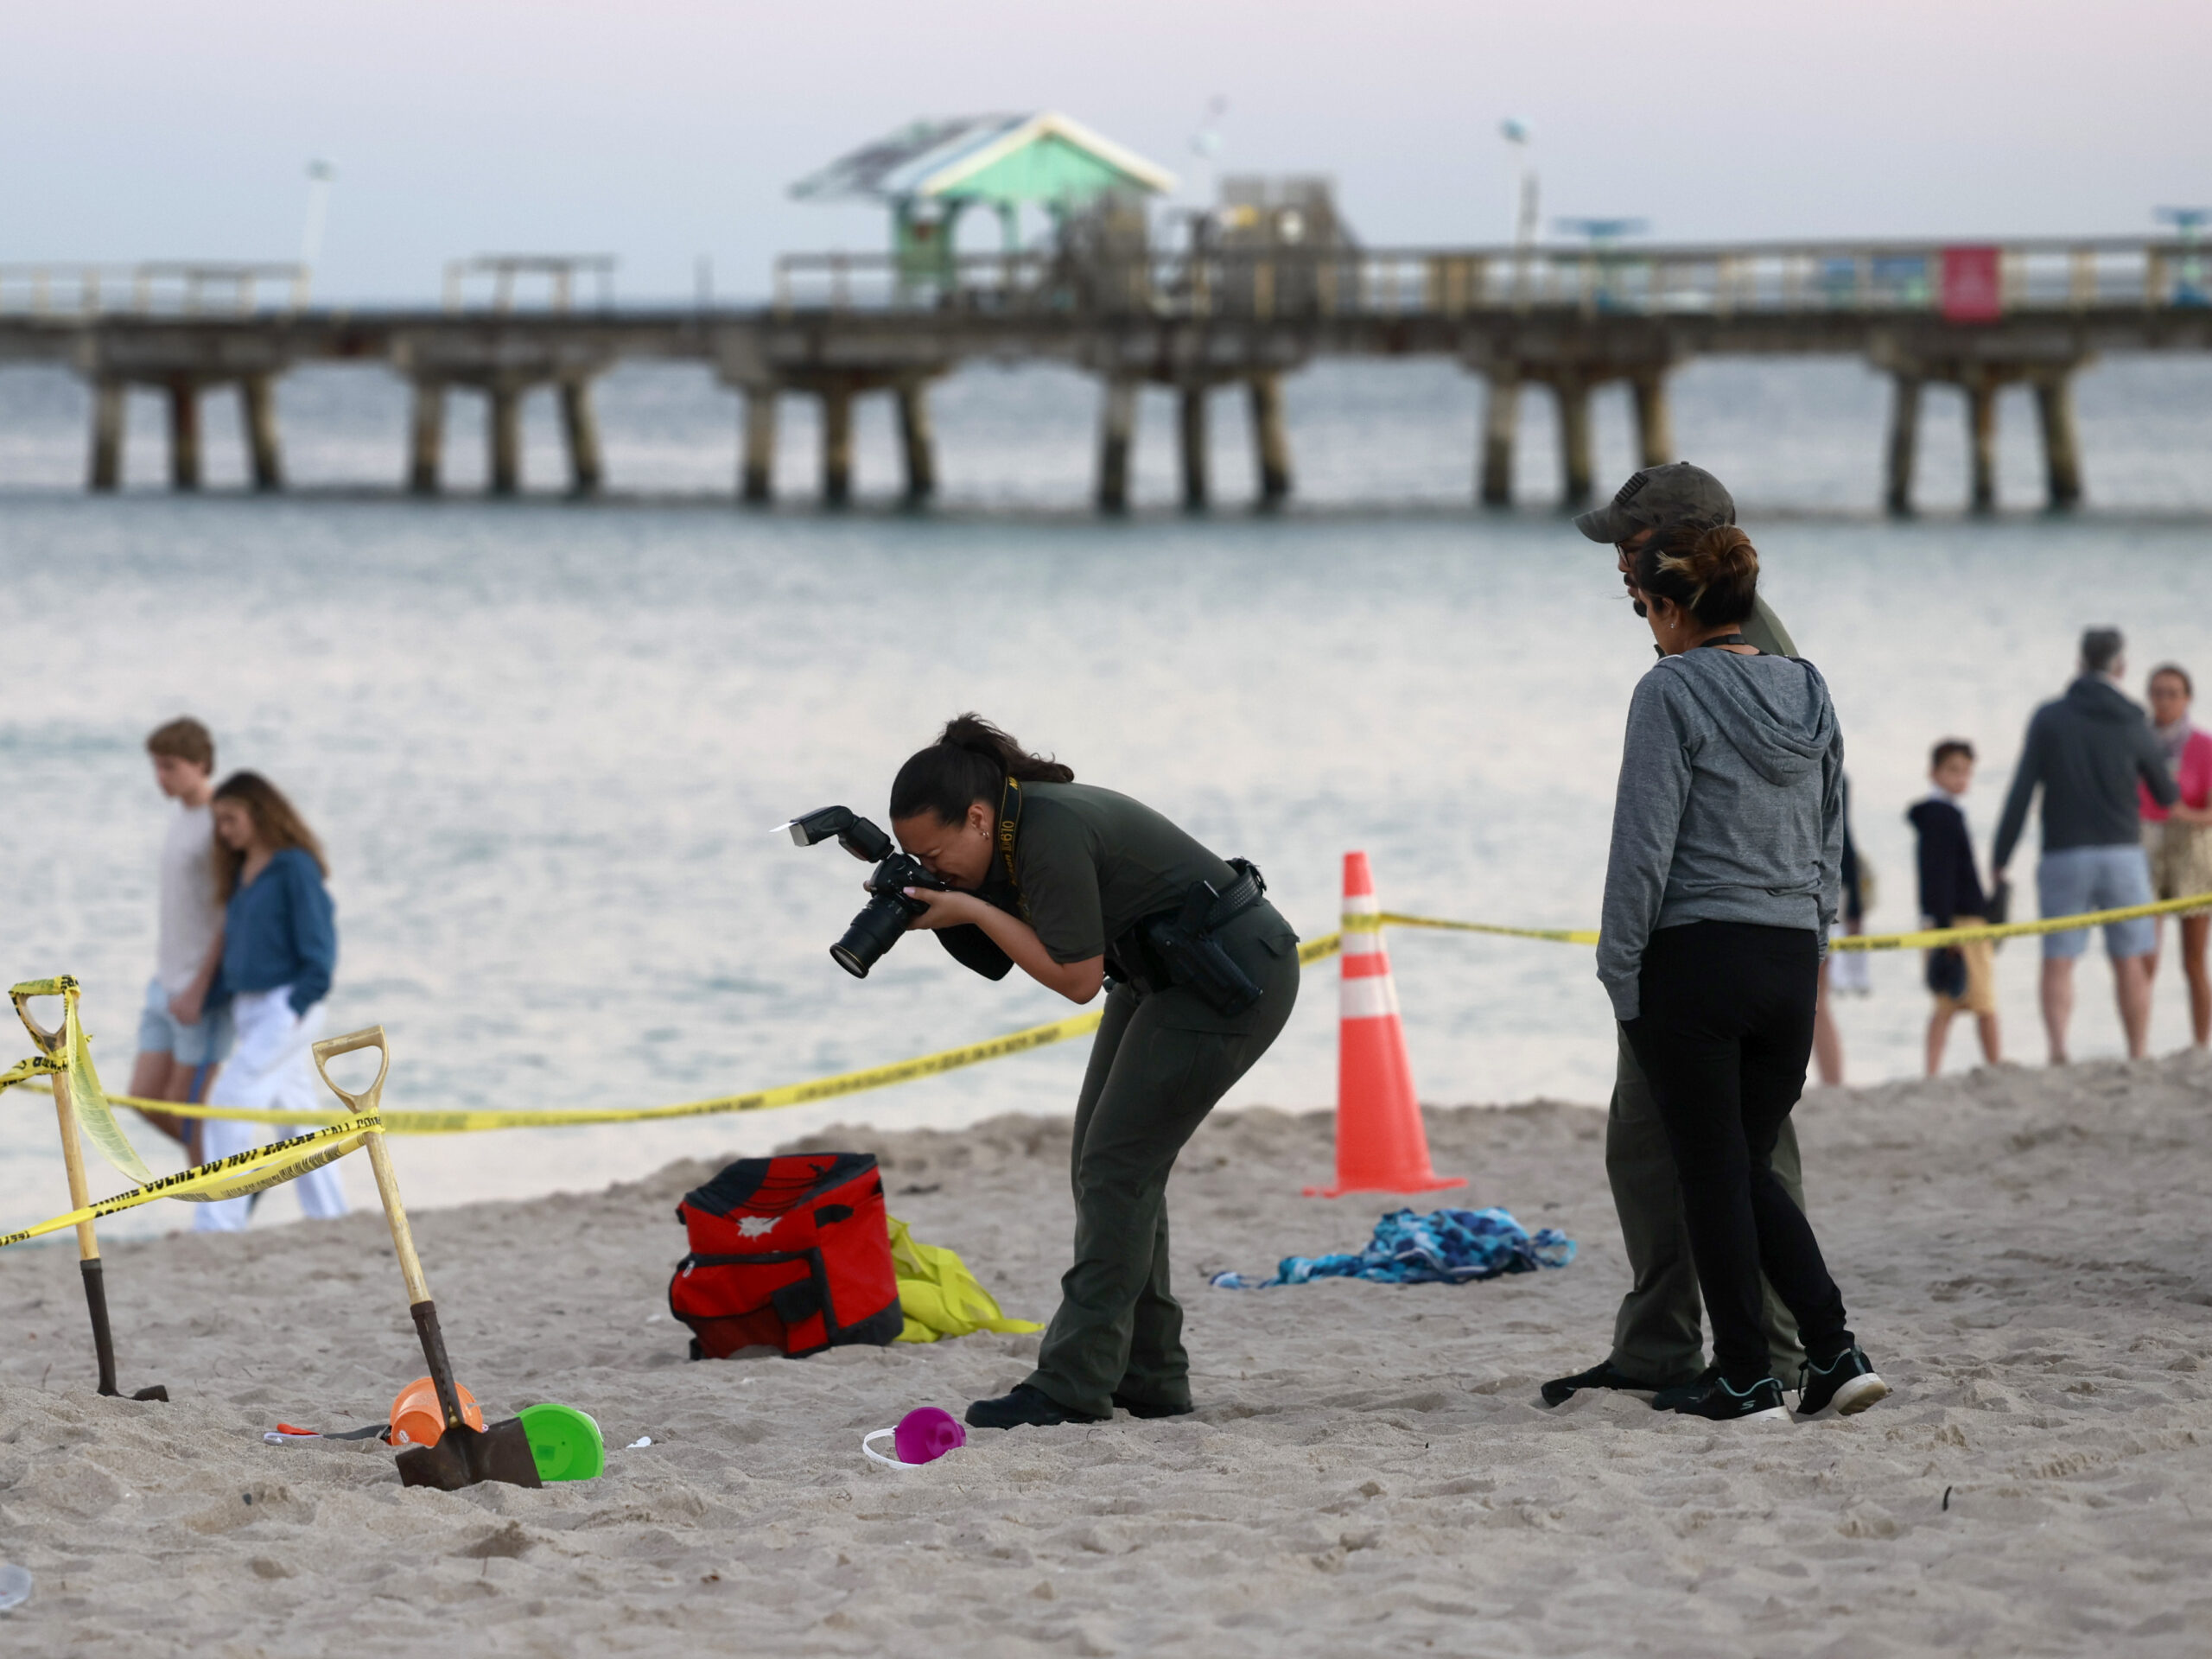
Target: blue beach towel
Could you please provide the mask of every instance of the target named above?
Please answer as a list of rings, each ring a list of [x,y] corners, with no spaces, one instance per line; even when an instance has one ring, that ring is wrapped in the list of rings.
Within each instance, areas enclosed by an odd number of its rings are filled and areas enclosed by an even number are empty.
[[[1273,1278],[1255,1279],[1230,1271],[1217,1274],[1209,1281],[1217,1288],[1259,1288],[1337,1276],[1391,1283],[1461,1282],[1567,1265],[1575,1255],[1576,1243],[1555,1229],[1541,1228],[1532,1235],[1505,1209],[1493,1208],[1479,1211],[1446,1209],[1420,1216],[1406,1209],[1382,1217],[1367,1248],[1357,1254],[1338,1253],[1315,1258],[1284,1257]]]

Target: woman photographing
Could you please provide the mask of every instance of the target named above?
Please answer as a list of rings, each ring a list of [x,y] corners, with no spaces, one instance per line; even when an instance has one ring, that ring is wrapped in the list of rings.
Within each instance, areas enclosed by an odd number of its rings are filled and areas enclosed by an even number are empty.
[[[973,925],[1030,977],[1080,1005],[1113,982],[1076,1108],[1071,1164],[1076,1212],[1074,1257],[1033,1374],[1005,1396],[973,1402],[965,1416],[970,1426],[1002,1428],[1106,1421],[1116,1405],[1147,1419],[1192,1410],[1180,1307],[1172,1292],[1165,1186],[1179,1150],[1216,1103],[1269,1046],[1287,1020],[1298,991],[1297,936],[1267,899],[1256,869],[1224,861],[1157,812],[1127,796],[1076,782],[1071,767],[1029,753],[988,721],[963,714],[901,767],[891,789],[891,827],[900,845],[953,891],[906,890],[929,908],[912,925],[927,930]]]
[[[320,1027],[337,956],[333,908],[324,883],[327,870],[319,842],[285,796],[258,773],[240,771],[213,791],[212,804],[218,892],[226,898],[221,957],[208,1000],[231,999],[236,1045],[210,1096],[213,1104],[262,1110],[297,1110],[309,1129],[323,1114],[309,1050]],[[305,1214],[316,1219],[344,1216],[348,1209],[337,1167],[327,1166],[296,1176],[291,1182]],[[248,1150],[272,1138],[266,1125],[209,1118],[203,1131],[204,1158],[209,1161]],[[195,1230],[237,1230],[246,1227],[254,1198],[244,1197],[200,1205],[194,1216]]]
[[[1664,531],[1634,554],[1630,581],[1662,656],[1636,688],[1628,719],[1603,910],[1598,968],[1624,1035],[1650,1083],[1679,1175],[1690,1243],[1713,1333],[1714,1363],[1696,1383],[1656,1404],[1715,1421],[1783,1417],[1785,1404],[1761,1318],[1761,1268],[1796,1319],[1807,1354],[1797,1412],[1862,1411],[1889,1392],[1858,1345],[1811,1228],[1770,1166],[1777,1135],[1802,1092],[1813,1041],[1821,957],[1840,906],[1843,742],[1825,683],[1809,663],[1758,652],[1740,632],[1757,600],[1758,553],[1739,528]]]

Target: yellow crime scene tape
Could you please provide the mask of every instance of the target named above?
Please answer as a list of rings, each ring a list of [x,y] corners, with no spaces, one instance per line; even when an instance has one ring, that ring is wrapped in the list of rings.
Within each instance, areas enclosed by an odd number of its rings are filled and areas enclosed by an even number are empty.
[[[534,1128],[569,1128],[664,1121],[798,1106],[910,1082],[1088,1036],[1096,1030],[1103,1014],[1096,1010],[978,1042],[888,1064],[774,1088],[658,1107],[590,1109],[426,1111],[384,1109],[378,1127],[385,1134],[432,1135]],[[87,1135],[118,1169],[136,1180],[145,1168],[106,1109],[111,1103],[186,1117],[292,1125],[302,1121],[301,1113],[193,1104],[101,1094],[75,1014],[74,981],[65,978],[16,988],[23,995],[54,995],[69,988],[69,1073]],[[1934,949],[1977,940],[2042,934],[2212,907],[2212,892],[2151,904],[2024,922],[1835,938],[1832,949],[1863,950]],[[1344,917],[1343,931],[1370,932],[1389,925],[1593,946],[1599,938],[1596,931],[1522,928],[1386,912]],[[40,1056],[0,1076],[0,1090],[65,1067]],[[1339,951],[1342,931],[1301,943],[1299,960],[1306,966]],[[156,1189],[142,1183],[141,1192],[157,1197],[234,1196],[200,1182]],[[23,1234],[0,1236],[0,1245],[73,1223],[67,1217]],[[108,1203],[123,1209],[146,1199],[134,1193]],[[301,1143],[289,1141],[243,1156],[258,1156]]]
[[[140,1181],[139,1189],[0,1236],[0,1249],[166,1197],[202,1201],[250,1195],[321,1166],[359,1147],[365,1133],[447,1134],[505,1128],[567,1127],[664,1120],[792,1106],[903,1083],[1085,1036],[1096,1030],[1103,1016],[1100,1009],[934,1054],[784,1087],[658,1108],[541,1111],[390,1111],[336,1122],[319,1129],[161,1179],[148,1172],[111,1113],[113,1104],[200,1118],[297,1124],[301,1113],[217,1107],[105,1094],[92,1065],[88,1041],[77,1021],[78,981],[67,976],[14,987],[16,1001],[50,995],[65,997],[65,1061],[35,1056],[0,1075],[0,1090],[34,1081],[41,1074],[67,1073],[85,1134],[120,1171]],[[1339,949],[1340,935],[1333,934],[1300,945],[1301,965],[1322,959]]]
[[[503,1128],[561,1128],[660,1121],[792,1107],[910,1082],[1090,1035],[1103,1019],[1103,1010],[1094,1010],[985,1040],[885,1065],[774,1088],[658,1107],[594,1109],[420,1111],[383,1109],[380,1127],[387,1134],[416,1135],[463,1133]],[[185,1117],[293,1125],[303,1121],[301,1112],[220,1107],[110,1095],[105,1098],[113,1104]],[[1341,935],[1333,933],[1300,945],[1301,965],[1325,958],[1339,950]],[[0,1089],[26,1080],[22,1072],[52,1069],[44,1063],[28,1061],[0,1079]]]
[[[337,1160],[361,1146],[366,1135],[382,1127],[374,1115],[349,1118],[308,1134],[260,1147],[165,1177],[156,1177],[136,1190],[0,1236],[0,1249],[100,1218],[163,1198],[193,1198],[203,1200],[238,1198],[264,1191]]]
[[[1886,935],[1840,936],[1831,941],[1831,950],[1866,950],[1945,948],[1962,943],[2073,931],[2107,924],[2212,908],[2212,892],[2172,899],[2094,912],[2016,923],[1981,925]]]
[[[1346,915],[1342,921],[1346,931],[1378,931],[1386,925],[1521,938],[1594,946],[1599,938],[1597,931],[1534,929],[1440,919],[1388,912],[1364,915]]]

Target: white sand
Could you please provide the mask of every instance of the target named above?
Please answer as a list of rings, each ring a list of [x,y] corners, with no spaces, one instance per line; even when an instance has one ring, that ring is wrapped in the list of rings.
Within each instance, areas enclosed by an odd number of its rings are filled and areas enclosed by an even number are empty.
[[[989,1434],[922,1471],[876,1470],[858,1440],[919,1402],[953,1407],[1020,1379],[1035,1339],[991,1337],[815,1357],[689,1364],[663,1293],[683,1242],[670,1206],[711,1160],[603,1193],[424,1213],[416,1228],[459,1370],[494,1412],[552,1397],[596,1414],[615,1449],[604,1478],[545,1490],[402,1491],[383,1446],[273,1447],[259,1438],[276,1421],[365,1423],[421,1366],[379,1217],[118,1247],[109,1264],[125,1389],[165,1381],[168,1406],[98,1400],[72,1249],[0,1254],[0,1553],[36,1573],[35,1599],[0,1623],[0,1649],[36,1655],[744,1653],[1636,1654],[2189,1653],[2212,1651],[2212,1414],[2202,1368],[2212,1294],[2212,1065],[2183,1058],[1821,1094],[1801,1109],[1812,1208],[1859,1330],[1898,1395],[1857,1420],[1718,1429],[1613,1395],[1541,1410],[1537,1382],[1601,1357],[1625,1271],[1600,1167],[1600,1116],[1561,1104],[1431,1114],[1438,1166],[1476,1177],[1471,1198],[1570,1231],[1582,1258],[1567,1270],[1449,1289],[1339,1283],[1242,1294],[1208,1289],[1201,1273],[1360,1243],[1384,1200],[1301,1200],[1329,1164],[1329,1120],[1260,1112],[1217,1121],[1187,1151],[1173,1195],[1201,1412],[1188,1420]],[[895,1208],[925,1238],[960,1248],[1014,1313],[1048,1315],[1070,1230],[1062,1123],[1002,1118],[961,1136],[852,1131],[830,1141],[885,1153]]]

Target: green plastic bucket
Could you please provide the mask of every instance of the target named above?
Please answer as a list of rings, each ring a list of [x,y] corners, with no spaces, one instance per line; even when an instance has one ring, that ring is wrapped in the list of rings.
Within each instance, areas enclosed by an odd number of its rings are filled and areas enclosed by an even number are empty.
[[[524,1407],[518,1414],[522,1422],[541,1480],[548,1483],[593,1478],[603,1473],[605,1466],[604,1440],[598,1424],[590,1415],[576,1408],[551,1402]]]

